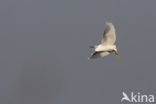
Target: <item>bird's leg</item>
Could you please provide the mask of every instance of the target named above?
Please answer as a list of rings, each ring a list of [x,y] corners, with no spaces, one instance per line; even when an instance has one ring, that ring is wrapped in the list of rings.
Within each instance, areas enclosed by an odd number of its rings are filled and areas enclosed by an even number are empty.
[[[118,55],[117,51],[113,50],[113,51],[115,54],[117,58],[121,58],[122,57]]]

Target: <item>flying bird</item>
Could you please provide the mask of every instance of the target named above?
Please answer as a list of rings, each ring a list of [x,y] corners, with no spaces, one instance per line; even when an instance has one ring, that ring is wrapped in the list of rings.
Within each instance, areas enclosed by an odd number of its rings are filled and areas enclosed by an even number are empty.
[[[109,22],[107,22],[104,28],[103,36],[102,39],[101,44],[92,46],[89,48],[94,48],[95,52],[91,54],[91,57],[90,55],[89,59],[93,59],[103,57],[109,55],[110,53],[114,53],[115,54],[117,58],[122,58],[118,55],[117,50],[117,48],[115,44],[116,39],[115,28],[113,24]]]

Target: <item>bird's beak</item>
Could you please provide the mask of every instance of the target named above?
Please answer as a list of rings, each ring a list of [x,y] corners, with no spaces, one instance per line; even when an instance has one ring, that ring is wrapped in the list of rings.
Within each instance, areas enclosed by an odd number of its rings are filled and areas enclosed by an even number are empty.
[[[89,48],[92,49],[90,48],[94,48],[94,46],[90,46]]]

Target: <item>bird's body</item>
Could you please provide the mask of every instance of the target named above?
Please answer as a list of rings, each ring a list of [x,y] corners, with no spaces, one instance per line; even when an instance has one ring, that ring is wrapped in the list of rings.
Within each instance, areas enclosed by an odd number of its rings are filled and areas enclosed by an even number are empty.
[[[90,48],[94,48],[95,50],[95,51],[90,57],[90,59],[92,59],[106,56],[113,52],[115,53],[115,54],[118,58],[120,57],[117,53],[117,49],[115,44],[114,44],[116,40],[116,37],[114,25],[111,23],[106,23],[106,25],[104,29],[103,37],[101,43],[102,44],[96,45]]]
[[[95,49],[95,51],[98,51],[96,52],[101,51],[109,51],[116,50],[116,45],[100,45],[102,44],[98,45]]]

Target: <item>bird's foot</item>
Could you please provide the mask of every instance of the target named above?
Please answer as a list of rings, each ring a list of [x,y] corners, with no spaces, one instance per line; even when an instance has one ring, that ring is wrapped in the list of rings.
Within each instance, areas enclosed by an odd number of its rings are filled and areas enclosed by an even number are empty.
[[[121,56],[117,55],[115,56],[120,59],[121,59]]]

